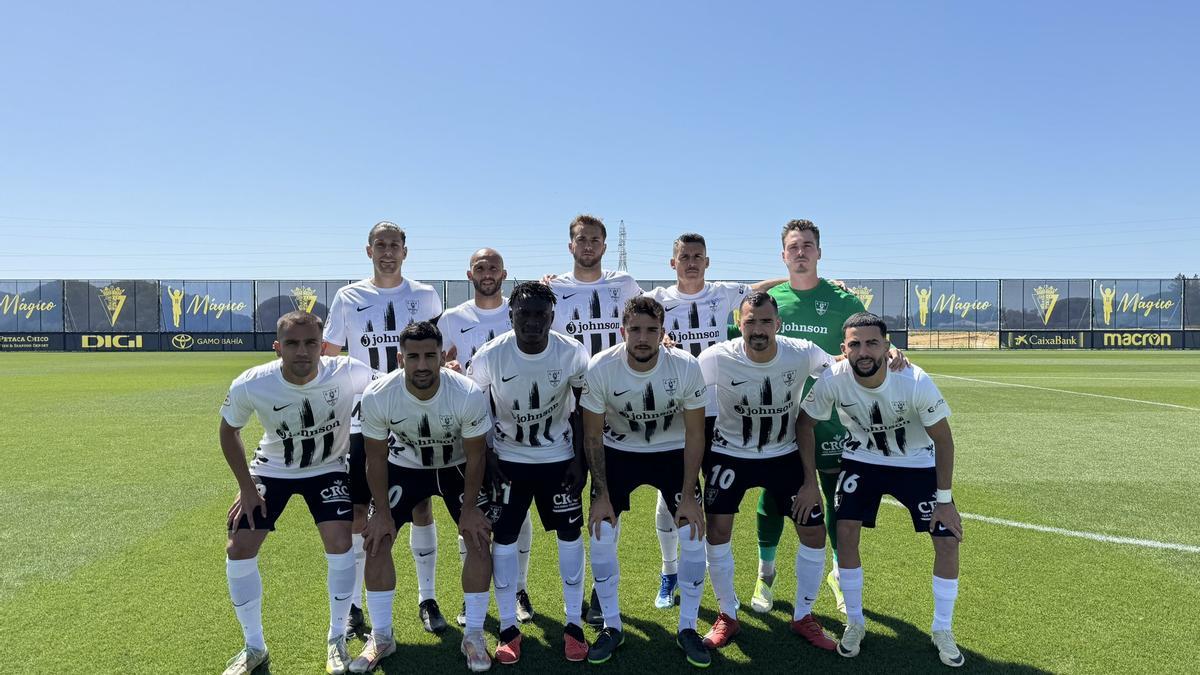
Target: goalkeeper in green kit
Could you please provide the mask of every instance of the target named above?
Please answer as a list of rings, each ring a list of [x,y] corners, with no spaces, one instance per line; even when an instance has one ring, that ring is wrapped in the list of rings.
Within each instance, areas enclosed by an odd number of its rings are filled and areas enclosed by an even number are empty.
[[[817,263],[821,256],[819,228],[809,220],[791,220],[782,230],[782,258],[789,272],[789,283],[777,285],[768,291],[778,304],[783,336],[810,340],[829,354],[838,355],[843,334],[842,325],[849,316],[866,310],[861,300],[841,286],[818,276]],[[838,609],[845,613],[845,604],[837,581],[836,548],[836,525],[834,513],[834,496],[843,445],[849,434],[834,415],[829,421],[818,423],[815,429],[817,455],[816,462],[824,504],[825,522],[835,563],[826,580],[836,596]],[[764,614],[772,609],[776,551],[784,526],[784,516],[778,512],[773,502],[760,493],[757,520],[759,547],[759,572],[750,608]],[[908,362],[899,351],[893,348],[888,366],[893,370],[903,369]],[[814,381],[810,377],[802,394],[807,395]],[[736,336],[736,329],[731,329],[731,337]]]

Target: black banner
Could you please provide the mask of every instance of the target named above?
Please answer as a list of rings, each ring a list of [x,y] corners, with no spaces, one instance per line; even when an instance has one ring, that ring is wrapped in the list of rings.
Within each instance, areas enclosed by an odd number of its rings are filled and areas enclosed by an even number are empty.
[[[1184,327],[1192,329],[1200,329],[1200,278],[1184,279],[1182,281],[1184,288]]]
[[[909,321],[908,326],[910,330],[925,330],[990,332],[999,330],[999,283],[993,280],[911,280],[909,284]]]
[[[64,347],[63,333],[0,333],[0,351],[63,351]]]
[[[257,305],[255,315],[255,332],[275,334],[277,320],[285,314],[297,310],[313,313],[324,319],[328,317],[328,306],[338,289],[352,282],[344,281],[256,281],[255,286]]]
[[[1091,348],[1098,349],[1125,349],[1148,350],[1182,349],[1184,344],[1183,331],[1093,331]]]
[[[187,333],[212,332],[252,332],[254,328],[254,283],[250,281],[215,281],[167,280],[160,282],[162,326],[163,332],[183,332]]]
[[[1088,280],[1041,279],[1037,280],[1003,280],[1001,284],[1002,328],[1009,330],[1038,330],[1053,329],[1071,331],[1085,330],[1091,327],[1092,281]]]
[[[159,298],[157,281],[139,280],[119,280],[115,281],[97,280],[84,281],[71,280],[64,282],[64,330],[69,333],[100,332],[116,333],[159,332]]]
[[[902,331],[909,327],[905,310],[906,284],[903,280],[855,279],[844,281],[849,291],[858,297],[867,311],[880,316],[886,323],[890,331]]]
[[[1200,349],[1200,331],[1188,331],[1185,333],[1184,348],[1187,349]]]
[[[908,335],[906,331],[889,331],[888,337],[892,346],[903,350],[908,348]]]
[[[65,350],[70,351],[117,351],[121,352],[142,351],[160,351],[163,335],[156,333],[69,333],[65,335]]]
[[[1086,331],[1001,331],[1000,347],[1006,349],[1084,349],[1090,347],[1090,333]]]
[[[176,333],[163,335],[161,343],[163,351],[252,351],[256,350],[255,337],[254,333]]]
[[[63,282],[56,280],[0,280],[0,332],[61,332],[63,328]]]

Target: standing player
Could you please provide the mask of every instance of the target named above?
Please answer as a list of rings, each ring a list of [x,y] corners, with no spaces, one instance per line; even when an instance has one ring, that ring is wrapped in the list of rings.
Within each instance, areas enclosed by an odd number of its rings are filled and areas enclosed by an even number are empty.
[[[582,607],[584,566],[581,493],[586,473],[577,415],[572,412],[587,368],[587,353],[577,341],[550,330],[555,314],[555,296],[548,286],[535,281],[516,285],[509,300],[514,330],[497,337],[475,354],[467,374],[490,394],[495,413],[494,443],[499,469],[507,480],[494,491],[491,509],[496,515],[493,528],[494,587],[501,631],[495,659],[508,665],[520,659],[521,634],[516,625],[517,538],[532,501],[536,501],[543,528],[556,531],[565,610],[564,651],[568,661],[582,661],[589,650],[579,621]]]
[[[698,475],[705,448],[706,385],[697,360],[684,351],[663,347],[663,307],[652,298],[642,296],[629,301],[623,311],[622,343],[605,350],[590,359],[581,405],[583,409],[584,443],[592,475],[592,502],[589,521],[592,571],[605,625],[587,655],[593,665],[605,662],[625,640],[618,602],[619,569],[615,525],[620,514],[630,509],[630,493],[640,485],[650,485],[669,500],[670,511],[685,532],[679,572],[683,582],[677,642],[691,664],[705,668],[712,660],[695,629],[705,576],[704,519],[699,504]]]
[[[747,294],[756,291],[765,291],[786,281],[782,278],[762,281],[752,285],[735,282],[706,282],[706,271],[710,264],[704,237],[695,233],[684,233],[674,241],[670,264],[677,276],[677,283],[665,288],[659,287],[645,293],[664,307],[666,332],[675,345],[698,357],[702,350],[727,339],[729,315]],[[665,609],[673,606],[677,581],[679,539],[671,510],[661,494],[657,500],[656,529],[662,555],[662,569],[655,601],[657,607]]]
[[[439,321],[446,347],[446,366],[458,372],[463,372],[469,367],[471,359],[482,345],[512,328],[508,300],[502,294],[503,283],[508,276],[502,258],[496,250],[484,247],[471,256],[467,273],[474,290],[474,298],[444,312]],[[533,607],[527,591],[529,560],[532,542],[532,518],[527,516],[517,541],[519,566],[517,593],[517,619],[523,623],[533,619]],[[465,542],[460,535],[459,540],[460,556],[466,556]],[[457,620],[460,625],[465,625],[465,605]]]
[[[952,635],[952,615],[958,592],[959,544],[962,537],[961,520],[951,496],[954,448],[949,422],[950,409],[935,385],[925,372],[914,365],[893,373],[884,368],[888,350],[887,327],[880,317],[865,312],[854,315],[845,322],[842,352],[846,357],[816,382],[803,404],[799,434],[800,447],[811,457],[815,448],[814,426],[835,411],[852,436],[843,453],[836,494],[836,513],[839,536],[839,563],[848,619],[847,627],[838,645],[838,653],[849,658],[857,655],[866,632],[863,610],[863,574],[859,551],[861,527],[873,527],[883,493],[892,495],[909,509],[915,531],[931,533],[934,551],[932,640],[943,663],[956,668],[966,662]]]
[[[702,352],[699,360],[709,391],[709,416],[716,415],[712,444],[704,464],[708,570],[721,613],[703,641],[710,647],[723,648],[741,629],[736,615],[739,604],[733,584],[734,561],[730,545],[734,516],[747,489],[761,486],[780,513],[792,514],[800,540],[795,561],[797,581],[792,630],[820,649],[833,650],[836,646],[810,612],[820,586],[825,560],[825,536],[818,489],[812,479],[815,461],[811,453],[803,456],[796,447],[796,424],[805,378],[822,374],[835,360],[811,342],[775,336],[781,325],[774,297],[766,293],[751,293],[739,307],[739,327],[743,337],[721,343]]]
[[[346,460],[353,403],[371,381],[372,371],[365,365],[349,357],[321,357],[322,321],[312,314],[296,311],[279,318],[274,349],[281,359],[247,370],[234,380],[221,410],[219,438],[223,454],[237,481],[240,492],[229,511],[226,572],[231,599],[245,639],[245,648],[230,661],[224,675],[243,675],[269,660],[262,627],[262,583],[257,558],[261,545],[294,494],[302,495],[316,524],[326,553],[330,610],[326,669],[328,673],[345,673],[349,659],[344,638],[355,574],[351,538],[352,511]],[[248,467],[240,432],[254,414],[266,430]]]
[[[778,304],[783,336],[810,340],[829,354],[840,354],[841,325],[849,316],[865,310],[861,301],[842,287],[818,276],[817,264],[821,257],[819,228],[809,220],[791,220],[782,228],[782,258],[789,272],[789,284],[776,286],[769,291]],[[833,497],[842,446],[849,437],[839,420],[833,419],[816,426],[817,468],[825,505],[826,526],[834,557],[834,570],[830,571],[827,581],[835,596],[838,608],[845,610],[836,576],[836,527],[833,515]],[[758,577],[750,606],[755,612],[767,612],[772,609],[776,550],[784,527],[783,516],[765,494],[760,494],[757,518],[757,529],[759,544],[759,564]],[[903,367],[907,363],[897,351],[893,368]],[[812,385],[812,379],[805,381],[805,392]]]
[[[373,277],[339,288],[331,303],[325,330],[325,354],[332,356],[348,345],[350,355],[368,364],[377,372],[388,373],[396,369],[399,362],[399,332],[415,321],[436,320],[442,309],[441,300],[433,287],[402,277],[402,266],[407,256],[406,238],[403,230],[393,223],[382,220],[369,230],[367,252],[373,266]],[[419,612],[426,630],[436,632],[444,631],[446,624],[435,599],[437,536],[430,503],[427,499],[414,508],[410,547],[418,577]],[[365,526],[370,495],[365,476],[365,457],[356,414],[350,453],[351,492],[355,511],[353,543],[356,556],[355,602],[362,594],[364,560],[362,532]],[[351,631],[360,632],[365,628],[361,610],[356,606],[351,609]]]
[[[461,647],[471,671],[486,671],[492,666],[483,630],[489,598],[489,584],[491,576],[490,527],[478,506],[485,467],[486,435],[491,423],[487,396],[469,378],[442,367],[443,340],[438,328],[428,321],[408,325],[400,334],[402,367],[372,384],[361,399],[362,427],[367,453],[367,475],[374,503],[389,508],[375,508],[365,531],[367,558],[365,575],[368,607],[373,623],[371,638],[361,654],[350,665],[351,672],[369,672],[396,649],[391,622],[396,580],[391,550],[397,530],[411,519],[412,506],[437,494],[469,542],[461,578],[466,602],[466,628]],[[389,436],[397,442],[389,450]]]

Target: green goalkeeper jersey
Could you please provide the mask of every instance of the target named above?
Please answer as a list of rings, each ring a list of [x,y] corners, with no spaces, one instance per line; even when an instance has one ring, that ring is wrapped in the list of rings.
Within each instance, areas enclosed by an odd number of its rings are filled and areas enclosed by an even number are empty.
[[[849,316],[866,310],[861,301],[853,294],[821,278],[814,289],[802,291],[794,289],[787,282],[771,288],[768,292],[777,302],[782,325],[780,335],[809,340],[829,354],[841,355],[842,325]],[[822,470],[838,469],[844,443],[849,435],[835,415],[827,422],[818,422],[814,430],[817,447],[817,469]],[[730,337],[740,336],[735,312],[735,322],[730,331]],[[815,381],[810,377],[803,388],[804,397]]]

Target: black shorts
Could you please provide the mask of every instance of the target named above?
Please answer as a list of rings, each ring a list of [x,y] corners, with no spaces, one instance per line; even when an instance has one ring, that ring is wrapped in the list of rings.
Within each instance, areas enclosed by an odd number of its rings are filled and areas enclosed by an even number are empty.
[[[366,505],[370,503],[371,499],[370,491],[366,476],[365,440],[362,434],[356,432],[350,434],[349,445],[349,481],[351,498],[354,505]]]
[[[465,475],[465,464],[436,469],[430,468],[412,468],[401,466],[388,461],[388,495],[391,514],[397,528],[412,521],[412,510],[419,503],[433,496],[440,496],[455,523],[460,519],[464,499]],[[488,502],[486,493],[481,492],[476,499],[477,506],[485,507]]]
[[[682,481],[684,466],[684,449],[655,452],[631,452],[605,446],[606,477],[610,502],[617,515],[630,509],[630,494],[640,485],[649,485],[660,491],[673,517],[681,498]],[[697,503],[701,502],[702,492],[698,484],[694,496]]]
[[[933,509],[936,503],[936,468],[913,468],[885,466],[851,460],[842,459],[835,496],[835,517],[839,520],[859,520],[866,527],[874,527],[882,496],[888,493],[909,509],[915,532],[929,532]],[[940,526],[933,536],[953,536],[952,532]]]
[[[564,487],[565,475],[573,460],[537,464],[513,462],[499,460],[500,469],[509,480],[492,493],[487,514],[492,523],[495,542],[510,543],[516,540],[532,503],[536,502],[542,525],[546,531],[570,530],[583,527],[583,513],[581,496],[582,484],[573,492]]]
[[[793,499],[809,477],[804,470],[799,453],[794,451],[782,456],[763,459],[750,459],[709,451],[703,460],[703,474],[705,478],[704,504],[706,514],[736,514],[746,491],[754,487],[763,487],[766,497],[773,500],[778,512],[791,517]],[[819,505],[799,522],[804,526],[824,525],[823,514]]]
[[[312,477],[292,479],[253,475],[253,479],[266,504],[266,518],[259,512],[254,514],[255,521],[253,529],[274,531],[276,521],[282,514],[292,495],[300,494],[306,502],[315,523],[330,521],[351,521],[353,517],[353,507],[350,496],[348,475],[342,471],[333,471]],[[247,515],[241,515],[237,529],[251,529]]]

